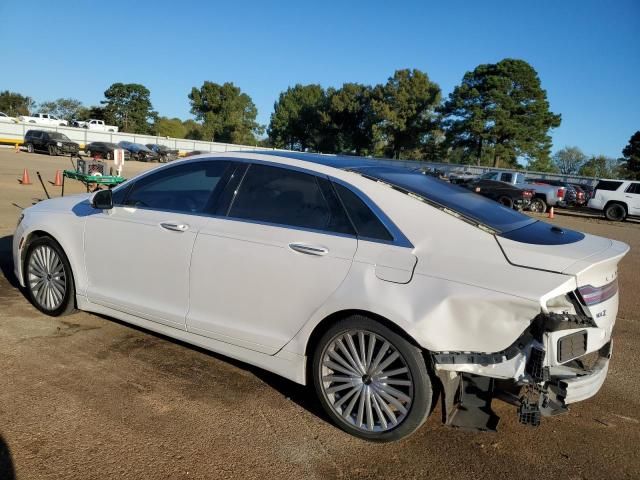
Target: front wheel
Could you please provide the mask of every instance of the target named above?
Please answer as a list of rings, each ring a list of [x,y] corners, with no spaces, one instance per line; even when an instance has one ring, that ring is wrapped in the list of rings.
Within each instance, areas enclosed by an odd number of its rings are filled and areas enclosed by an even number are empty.
[[[35,149],[34,150],[34,145],[32,143],[28,143],[26,146],[27,148],[27,152],[30,153],[34,153]]]
[[[24,277],[28,297],[34,306],[47,315],[54,316],[66,315],[74,311],[75,305],[75,286],[69,262],[61,247],[52,239],[48,237],[44,237],[34,240],[28,247],[24,265]]]
[[[325,411],[340,428],[353,435],[370,441],[387,442],[401,439],[411,434],[423,424],[430,412],[433,392],[430,378],[421,349],[383,325],[365,316],[354,315],[332,326],[321,338],[314,352],[312,368],[313,381],[316,392]]]
[[[58,152],[56,147],[52,145],[49,145],[48,150],[50,156],[57,156]]]

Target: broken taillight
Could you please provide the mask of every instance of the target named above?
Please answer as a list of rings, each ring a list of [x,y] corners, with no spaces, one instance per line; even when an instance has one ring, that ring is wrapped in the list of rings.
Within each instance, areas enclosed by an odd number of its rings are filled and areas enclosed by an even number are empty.
[[[523,190],[523,197],[530,198],[534,197],[533,196],[533,191],[531,190]]]
[[[564,198],[565,190],[564,188],[559,188],[557,191],[557,197],[560,199]]]
[[[588,306],[597,304],[605,301],[615,296],[618,291],[618,283],[617,279],[610,283],[599,287],[594,287],[590,285],[583,286],[578,288],[578,292],[579,292],[584,304]]]

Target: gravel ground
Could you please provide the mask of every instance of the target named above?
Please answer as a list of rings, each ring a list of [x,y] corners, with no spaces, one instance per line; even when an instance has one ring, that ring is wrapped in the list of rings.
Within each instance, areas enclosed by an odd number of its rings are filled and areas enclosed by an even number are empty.
[[[56,169],[68,168],[69,160],[0,149],[0,451],[0,479],[17,479],[296,478],[462,478],[541,479],[640,478],[640,408],[639,340],[640,224],[632,222],[610,223],[582,213],[556,212],[556,224],[625,241],[633,248],[620,266],[621,306],[614,336],[614,355],[606,384],[596,397],[573,407],[568,415],[547,419],[536,429],[517,425],[514,408],[497,401],[493,406],[502,419],[498,434],[465,433],[441,426],[438,409],[415,435],[399,443],[380,445],[360,441],[334,428],[320,411],[311,391],[263,371],[105,317],[82,313],[54,320],[37,312],[16,287],[12,272],[11,237],[20,208],[45,197],[34,173],[40,171],[46,181],[53,180]],[[151,167],[131,161],[125,167],[125,176]],[[33,186],[21,186],[17,181],[25,167],[29,169]],[[67,184],[67,191],[83,191],[80,185]],[[52,195],[59,195],[59,189],[46,183]]]

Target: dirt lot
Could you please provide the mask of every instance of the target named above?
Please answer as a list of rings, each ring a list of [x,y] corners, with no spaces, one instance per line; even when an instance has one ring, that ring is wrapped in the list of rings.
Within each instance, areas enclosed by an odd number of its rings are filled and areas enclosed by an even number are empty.
[[[640,342],[640,224],[632,222],[614,224],[581,215],[558,214],[555,221],[560,225],[625,241],[633,248],[619,268],[622,296],[618,322],[614,334],[614,355],[608,379],[599,395],[572,408],[568,415],[545,420],[539,429],[518,426],[513,407],[497,402],[493,405],[503,421],[497,434],[471,434],[442,427],[437,410],[421,430],[404,442],[384,445],[365,443],[339,431],[327,422],[308,390],[265,372],[110,319],[84,313],[53,320],[35,311],[16,287],[12,272],[11,237],[20,209],[45,196],[34,174],[39,170],[47,182],[54,179],[55,170],[68,168],[69,159],[19,153],[0,148],[0,473],[0,478],[38,479],[171,478],[484,478],[550,478],[581,479],[640,478],[640,357],[637,353]],[[150,167],[132,161],[125,166],[125,176]],[[16,181],[28,167],[33,186],[22,186]],[[82,191],[81,185],[67,185],[67,191]],[[61,189],[47,185],[56,196]]]

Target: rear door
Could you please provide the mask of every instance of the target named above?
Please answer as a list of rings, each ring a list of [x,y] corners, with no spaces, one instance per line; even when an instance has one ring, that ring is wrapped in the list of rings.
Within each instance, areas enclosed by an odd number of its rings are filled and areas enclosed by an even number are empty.
[[[288,168],[259,164],[239,166],[223,195],[217,217],[207,219],[202,226],[194,245],[190,278],[190,306],[186,325],[189,331],[265,353],[274,354],[287,343],[337,288],[348,274],[358,243],[352,226],[326,177]]]
[[[625,199],[627,202],[629,209],[629,215],[640,215],[640,182],[631,182],[629,186],[625,189]]]

